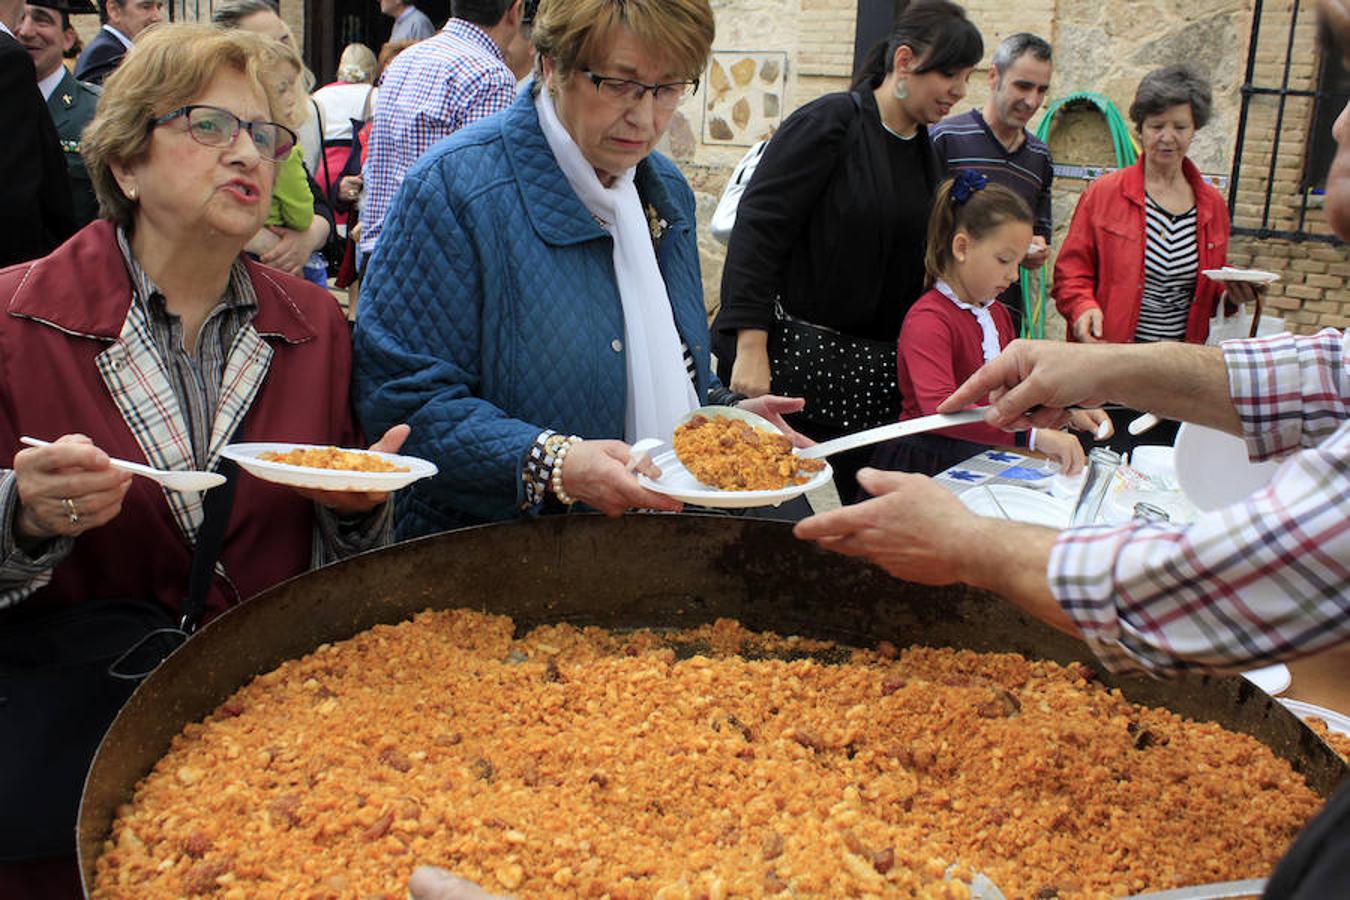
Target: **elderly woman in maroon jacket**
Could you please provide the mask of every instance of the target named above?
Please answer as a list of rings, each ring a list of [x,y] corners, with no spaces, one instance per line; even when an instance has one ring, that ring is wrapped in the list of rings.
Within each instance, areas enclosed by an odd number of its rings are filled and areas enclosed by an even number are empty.
[[[240,251],[267,216],[276,163],[290,152],[296,136],[274,121],[282,108],[268,79],[259,79],[263,38],[204,26],[175,24],[148,31],[108,82],[83,144],[103,215],[48,256],[0,273],[0,638],[47,616],[74,614],[91,600],[123,598],[176,611],[183,602],[203,512],[201,495],[174,493],[109,466],[113,456],[171,469],[214,469],[232,439],[347,445],[360,440],[348,401],[350,350],[348,326],[327,292],[245,258]],[[206,607],[207,618],[292,575],[388,540],[390,515],[386,495],[304,492],[240,476]],[[12,846],[0,850],[0,895],[34,895],[32,883],[15,881]],[[397,450],[408,429],[397,425],[375,448]],[[52,446],[15,452],[21,435],[56,440]],[[5,783],[13,787],[26,773],[8,771]],[[0,658],[0,677],[12,661]]]

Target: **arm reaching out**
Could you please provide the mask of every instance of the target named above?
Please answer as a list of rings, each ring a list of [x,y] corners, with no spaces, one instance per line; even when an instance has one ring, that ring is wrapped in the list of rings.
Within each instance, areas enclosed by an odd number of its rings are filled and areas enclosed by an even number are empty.
[[[875,497],[868,501],[810,517],[797,524],[794,535],[841,554],[865,558],[897,577],[924,584],[940,585],[961,582],[999,593],[1039,619],[1074,636],[1077,632],[1049,590],[1046,570],[1057,532],[1043,527],[976,516],[957,497],[927,477],[865,469],[859,473],[859,483]]]
[[[1114,401],[1168,418],[1192,422],[1240,435],[1242,426],[1229,394],[1227,369],[1220,349],[1179,343],[1135,345],[1089,345],[1021,340],[1011,343],[1002,354],[981,368],[938,407],[938,412],[951,412],[968,406],[987,393],[992,407],[985,420],[1008,431],[1028,427],[1061,428],[1068,420],[1071,406],[1098,406]]]

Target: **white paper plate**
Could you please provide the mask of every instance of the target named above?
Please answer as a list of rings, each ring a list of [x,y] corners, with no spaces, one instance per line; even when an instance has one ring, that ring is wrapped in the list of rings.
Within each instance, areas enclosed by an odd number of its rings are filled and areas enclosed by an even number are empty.
[[[259,479],[283,485],[321,490],[355,492],[385,492],[397,490],[419,480],[436,474],[438,470],[434,464],[418,458],[385,453],[373,454],[410,471],[400,472],[363,472],[305,467],[258,459],[263,452],[284,453],[297,449],[324,449],[325,445],[311,445],[287,443],[264,443],[257,442],[227,445],[221,455],[238,463],[243,469]]]
[[[1045,493],[1009,485],[982,485],[965,490],[957,496],[969,509],[979,515],[994,518],[1004,518],[1056,528],[1067,527],[1072,515],[1072,504]]]
[[[1263,690],[1267,694],[1274,696],[1284,691],[1290,686],[1292,678],[1289,668],[1282,663],[1242,672],[1242,677]]]
[[[1211,279],[1217,281],[1249,282],[1260,284],[1269,284],[1280,280],[1281,276],[1277,273],[1263,270],[1224,267],[1219,269],[1203,270],[1202,274]]]
[[[746,508],[778,505],[829,483],[832,477],[832,469],[827,462],[824,468],[803,484],[772,491],[729,491],[712,488],[699,481],[681,463],[672,448],[652,455],[652,460],[662,471],[661,479],[652,479],[642,474],[637,475],[639,482],[643,487],[689,504],[720,508]]]
[[[1329,709],[1300,701],[1280,698],[1280,702],[1301,718],[1316,716],[1326,721],[1329,730],[1350,737],[1350,717]]]
[[[1177,483],[1194,506],[1203,511],[1213,510],[1242,500],[1269,483],[1279,465],[1274,461],[1249,463],[1245,441],[1235,436],[1191,423],[1183,423],[1178,432],[1174,455]]]

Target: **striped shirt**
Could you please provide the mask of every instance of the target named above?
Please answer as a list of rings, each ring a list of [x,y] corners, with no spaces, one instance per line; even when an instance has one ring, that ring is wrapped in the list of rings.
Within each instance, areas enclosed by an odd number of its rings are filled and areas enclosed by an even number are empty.
[[[516,78],[504,60],[502,52],[481,28],[462,19],[451,18],[439,33],[399,54],[384,74],[377,97],[374,123],[370,137],[368,156],[363,169],[365,197],[360,215],[362,228],[360,250],[367,256],[373,251],[391,203],[409,168],[435,143],[476,120],[508,108],[515,97]]]
[[[1146,212],[1144,270],[1145,281],[1135,338],[1137,342],[1178,341],[1185,337],[1190,309],[1194,301],[1199,265],[1199,255],[1197,239],[1197,207],[1178,215],[1171,214],[1146,195]]]
[[[1166,675],[1193,669],[1239,670],[1321,652],[1350,639],[1350,390],[1350,333],[1327,329],[1314,336],[1281,335],[1223,343],[1230,395],[1242,421],[1249,457],[1254,461],[1284,457],[1270,484],[1243,501],[1202,515],[1190,525],[1153,524],[1137,520],[1121,525],[1074,528],[1060,534],[1046,570],[1052,592],[1102,662],[1113,671],[1141,670]]]
[[[1008,187],[1025,200],[1035,216],[1033,232],[1049,240],[1052,234],[1051,190],[1053,178],[1052,159],[1047,145],[1029,133],[1024,133],[1024,140],[1017,150],[1010,152],[993,133],[979,110],[971,109],[965,113],[947,118],[930,128],[929,133],[933,146],[948,175],[959,169],[973,169],[985,174],[990,180]]]

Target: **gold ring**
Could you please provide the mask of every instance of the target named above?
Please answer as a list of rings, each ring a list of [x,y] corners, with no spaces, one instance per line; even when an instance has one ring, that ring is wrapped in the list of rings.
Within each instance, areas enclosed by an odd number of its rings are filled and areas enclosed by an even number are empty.
[[[69,498],[63,498],[62,503],[67,515],[69,523],[73,526],[77,526],[80,521],[80,515],[73,499]]]

